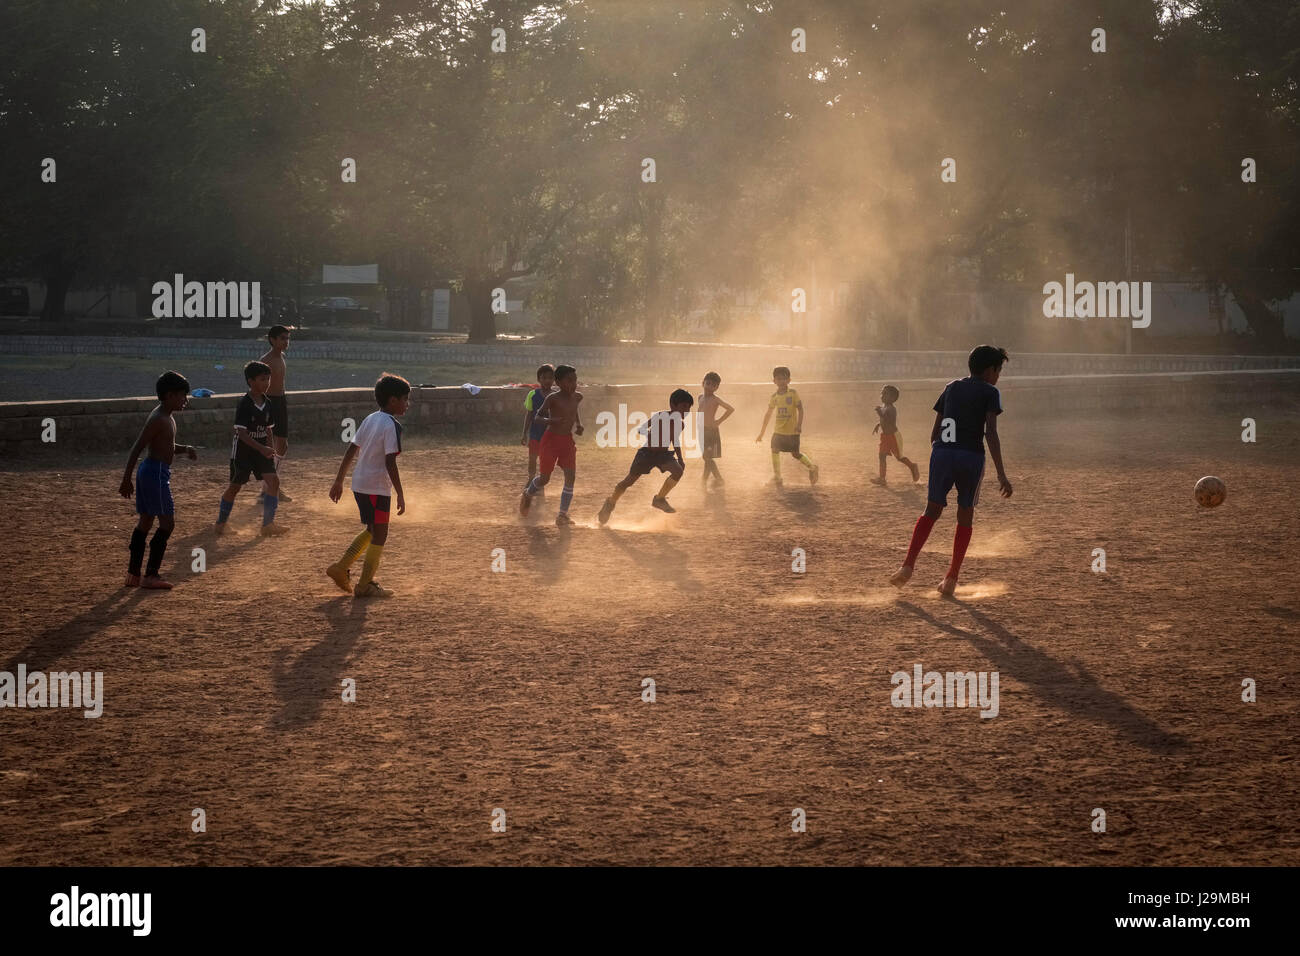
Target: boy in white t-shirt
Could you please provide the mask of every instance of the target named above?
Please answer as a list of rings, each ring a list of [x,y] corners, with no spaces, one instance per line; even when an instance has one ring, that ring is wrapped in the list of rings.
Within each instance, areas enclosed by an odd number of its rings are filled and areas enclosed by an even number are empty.
[[[337,503],[342,495],[344,478],[354,458],[357,462],[352,478],[352,487],[365,530],[356,537],[339,561],[326,569],[327,575],[343,590],[353,593],[355,597],[389,597],[392,592],[380,586],[374,579],[388,533],[392,489],[397,489],[397,515],[405,514],[405,502],[396,460],[401,451],[401,425],[397,420],[409,407],[411,386],[405,378],[385,372],[375,385],[375,396],[380,410],[372,413],[363,420],[345,454],[330,493],[331,500]],[[362,575],[354,589],[351,584],[350,566],[361,554],[365,550]]]

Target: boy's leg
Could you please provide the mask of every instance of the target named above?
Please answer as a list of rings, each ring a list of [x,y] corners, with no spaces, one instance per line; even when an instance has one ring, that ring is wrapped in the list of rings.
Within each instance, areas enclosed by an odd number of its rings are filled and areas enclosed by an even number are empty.
[[[659,492],[652,500],[652,505],[661,510],[671,513],[675,511],[666,501],[667,495],[680,480],[685,471],[678,463],[674,461]]]
[[[530,449],[528,457],[528,482],[531,483],[537,472],[537,463],[538,457],[536,452]]]
[[[353,588],[350,578],[350,568],[360,555],[365,552],[372,540],[373,526],[368,524],[353,540],[343,554],[340,560],[326,569],[327,575],[344,591],[352,593]]]
[[[148,533],[154,523],[154,516],[141,514],[133,532],[129,548],[129,556],[128,574],[126,580],[126,587],[139,586]]]
[[[879,473],[878,478],[873,482],[882,485],[886,484],[886,474],[887,454],[881,451],[878,456],[879,464]]]
[[[919,481],[919,467],[910,459],[899,454],[896,456],[901,463],[908,467],[911,472],[913,482]],[[883,476],[884,465],[882,460],[882,474]]]
[[[576,467],[561,469],[564,476],[564,483],[557,520],[561,517],[567,518],[567,515],[573,496],[576,478]]]
[[[158,517],[159,526],[150,543],[150,552],[145,574],[142,583],[142,587],[157,589],[170,589],[173,585],[161,579],[160,574],[161,565],[165,552],[167,542],[174,528],[174,517],[170,515],[163,515]]]
[[[631,471],[615,486],[611,494],[604,502],[598,514],[598,522],[603,525],[607,522],[617,503],[627,489],[638,481],[640,474],[634,471]]]
[[[906,583],[912,575],[917,558],[937,519],[942,513],[944,505],[934,501],[929,501],[924,512],[917,520],[909,545],[908,551],[902,566],[890,579],[890,583],[899,586]]]
[[[797,452],[792,454],[795,458],[809,470],[810,478],[810,482],[815,485],[819,477],[819,467],[805,454]]]
[[[219,515],[217,520],[216,529],[218,533],[223,533],[237,495],[243,483],[236,483],[233,479],[219,501]]]
[[[939,591],[946,596],[950,596],[954,593],[961,565],[972,535],[974,507],[959,506],[957,513],[957,526],[955,531],[952,558],[947,574],[939,587]]]
[[[373,590],[372,585],[378,588],[373,579],[382,558],[383,549],[388,534],[387,511],[381,514],[377,512],[372,526],[371,541],[367,548],[363,564],[362,573],[354,592],[356,596],[368,596],[367,592],[373,592],[375,596],[387,596],[391,593],[383,589]]]
[[[266,535],[278,533],[284,530],[283,526],[274,526],[274,520],[279,501],[278,493],[279,489],[279,478],[276,472],[266,472],[263,477],[268,490],[263,501],[263,524],[261,534]]]
[[[771,455],[773,474],[773,479],[775,483],[780,484],[782,480],[781,476],[780,459],[780,453],[774,450]]]

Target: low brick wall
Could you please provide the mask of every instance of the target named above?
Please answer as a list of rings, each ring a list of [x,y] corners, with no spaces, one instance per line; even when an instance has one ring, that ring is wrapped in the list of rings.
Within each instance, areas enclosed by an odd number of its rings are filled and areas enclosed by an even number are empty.
[[[1037,377],[1008,375],[1000,384],[1007,409],[1019,417],[1059,416],[1063,419],[1097,412],[1168,409],[1184,416],[1190,410],[1239,409],[1244,417],[1263,407],[1297,403],[1300,398],[1300,370]],[[68,454],[127,453],[156,400],[149,397],[27,403],[0,403],[0,450],[9,458],[56,454],[66,464]],[[422,436],[496,437],[505,440],[522,426],[524,388],[484,388],[475,396],[458,387],[417,389],[403,426],[416,445]],[[376,407],[371,387],[290,392],[290,440],[294,443],[339,442],[345,417],[358,423]],[[869,416],[885,378],[871,382],[795,382],[812,415],[823,421],[874,420]],[[191,399],[191,407],[179,415],[181,442],[222,449],[231,441],[234,412],[240,393]],[[630,411],[652,412],[667,407],[669,387],[640,385],[584,387],[583,420],[591,435],[597,414],[626,405]],[[738,409],[738,421],[758,421],[774,386],[768,383],[727,383],[722,395]],[[889,380],[903,391],[902,407],[910,417],[920,403],[926,410],[949,377]],[[41,441],[48,419],[55,423],[55,443]]]

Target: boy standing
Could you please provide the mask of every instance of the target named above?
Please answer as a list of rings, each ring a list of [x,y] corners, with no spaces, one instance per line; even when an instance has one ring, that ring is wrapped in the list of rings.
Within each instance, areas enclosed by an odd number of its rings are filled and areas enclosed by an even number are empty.
[[[251,475],[265,482],[269,492],[263,499],[263,516],[262,535],[278,535],[288,531],[285,527],[274,523],[277,506],[278,477],[276,473],[275,452],[271,442],[273,432],[271,407],[267,394],[271,379],[271,368],[259,361],[251,361],[245,366],[244,373],[249,390],[237,406],[235,421],[235,435],[232,441],[230,464],[230,483],[219,503],[219,516],[214,529],[218,535],[225,533],[229,516],[236,497]]]
[[[560,528],[574,524],[568,516],[576,478],[576,444],[572,434],[583,435],[583,429],[578,410],[583,397],[577,390],[576,368],[566,365],[561,365],[554,370],[559,390],[546,396],[535,417],[545,423],[545,430],[539,445],[539,472],[528,484],[521,495],[519,510],[521,515],[527,515],[532,497],[540,493],[548,482],[557,463],[563,471],[565,482],[556,524]]]
[[[523,433],[521,441],[528,449],[528,482],[532,481],[536,474],[541,440],[546,429],[545,423],[537,420],[536,415],[545,399],[551,392],[555,382],[555,368],[548,363],[537,368],[538,387],[529,391],[524,402],[525,413]]]
[[[275,325],[267,332],[271,348],[259,360],[271,370],[271,379],[267,394],[271,406],[273,431],[272,446],[275,450],[276,478],[282,478],[282,460],[287,452],[288,422],[285,382],[287,369],[284,354],[288,347],[292,330],[282,325]],[[278,497],[281,502],[291,502],[290,496],[280,487]],[[267,493],[275,494],[266,483],[262,498]]]
[[[997,428],[997,417],[1001,412],[1000,394],[996,387],[1002,365],[1010,358],[1004,349],[981,344],[968,357],[969,377],[948,383],[935,405],[936,417],[933,427],[927,507],[915,526],[903,565],[890,579],[891,584],[901,588],[911,577],[917,557],[937,519],[946,505],[947,493],[956,483],[958,494],[957,524],[950,567],[939,588],[940,593],[948,597],[954,593],[960,568],[972,534],[973,516],[985,462],[983,442],[986,438],[996,468],[1001,496],[1009,499],[1013,490],[1004,470]]]
[[[901,394],[895,386],[885,385],[881,392],[881,404],[875,407],[879,420],[872,433],[880,432],[879,451],[879,478],[871,481],[882,486],[886,484],[886,460],[891,454],[911,470],[913,482],[919,481],[919,467],[909,459],[901,455],[901,436],[897,427],[897,411],[895,404]]]
[[[123,497],[130,498],[134,492],[139,518],[129,545],[130,557],[125,586],[169,590],[174,586],[159,575],[168,538],[174,528],[174,505],[169,482],[171,464],[177,451],[194,460],[198,457],[193,446],[175,444],[177,429],[173,414],[186,407],[190,389],[187,380],[177,372],[168,371],[157,380],[156,390],[160,403],[150,414],[130,454],[119,489]],[[141,575],[146,539],[156,517],[159,526],[151,542],[149,562],[142,581]],[[139,463],[134,490],[130,476],[142,451],[147,448],[149,454]]]
[[[397,492],[397,515],[405,514],[405,502],[397,462],[401,449],[401,424],[397,421],[409,408],[411,386],[405,378],[385,372],[376,383],[375,396],[379,409],[363,420],[345,454],[328,496],[336,503],[341,499],[344,478],[352,461],[356,458],[356,467],[352,477],[352,487],[364,529],[349,546],[339,561],[326,569],[327,575],[343,590],[359,598],[392,596],[392,592],[380,586],[373,578],[381,559],[389,528],[392,489]],[[350,567],[364,550],[365,556],[361,578],[353,589],[350,577]]]
[[[703,483],[706,488],[710,474],[714,475],[716,486],[724,484],[715,460],[721,457],[722,450],[719,426],[734,413],[734,408],[716,396],[716,391],[722,382],[718,373],[711,371],[703,378],[703,393],[700,397],[698,410],[701,415],[702,438],[701,447],[703,462]],[[721,418],[716,418],[719,407],[725,410]]]
[[[638,450],[628,473],[615,487],[610,497],[606,499],[598,515],[598,521],[602,526],[606,523],[624,492],[655,467],[669,475],[658,493],[652,499],[652,506],[667,513],[675,513],[675,509],[667,502],[667,495],[684,474],[684,463],[681,446],[681,439],[685,419],[695,402],[685,389],[676,389],[670,397],[670,410],[655,412],[637,431],[647,436],[646,444]]]
[[[780,469],[780,455],[786,451],[809,470],[811,484],[815,485],[819,477],[819,469],[808,456],[800,453],[800,439],[804,414],[803,406],[796,390],[790,387],[791,373],[787,367],[781,366],[773,369],[773,381],[777,388],[770,400],[756,443],[760,442],[775,411],[775,420],[771,441],[771,450],[773,473],[773,485],[779,489],[783,487]]]

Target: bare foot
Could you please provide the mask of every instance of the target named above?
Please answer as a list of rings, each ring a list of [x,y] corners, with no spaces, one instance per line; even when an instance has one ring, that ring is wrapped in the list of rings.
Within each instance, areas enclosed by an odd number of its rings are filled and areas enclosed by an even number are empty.
[[[870,481],[873,484],[881,486],[886,486],[887,482],[884,478],[871,478]]]
[[[944,579],[938,587],[939,593],[946,597],[950,597],[954,594],[957,583],[957,578],[948,576]]]
[[[913,568],[903,564],[890,578],[891,585],[901,588],[909,581],[913,573]]]
[[[919,481],[919,468],[914,462],[909,465],[912,475],[912,479],[914,483]]]
[[[169,590],[174,586],[169,582],[156,575],[148,575],[143,578],[140,586],[144,589],[148,589]]]

